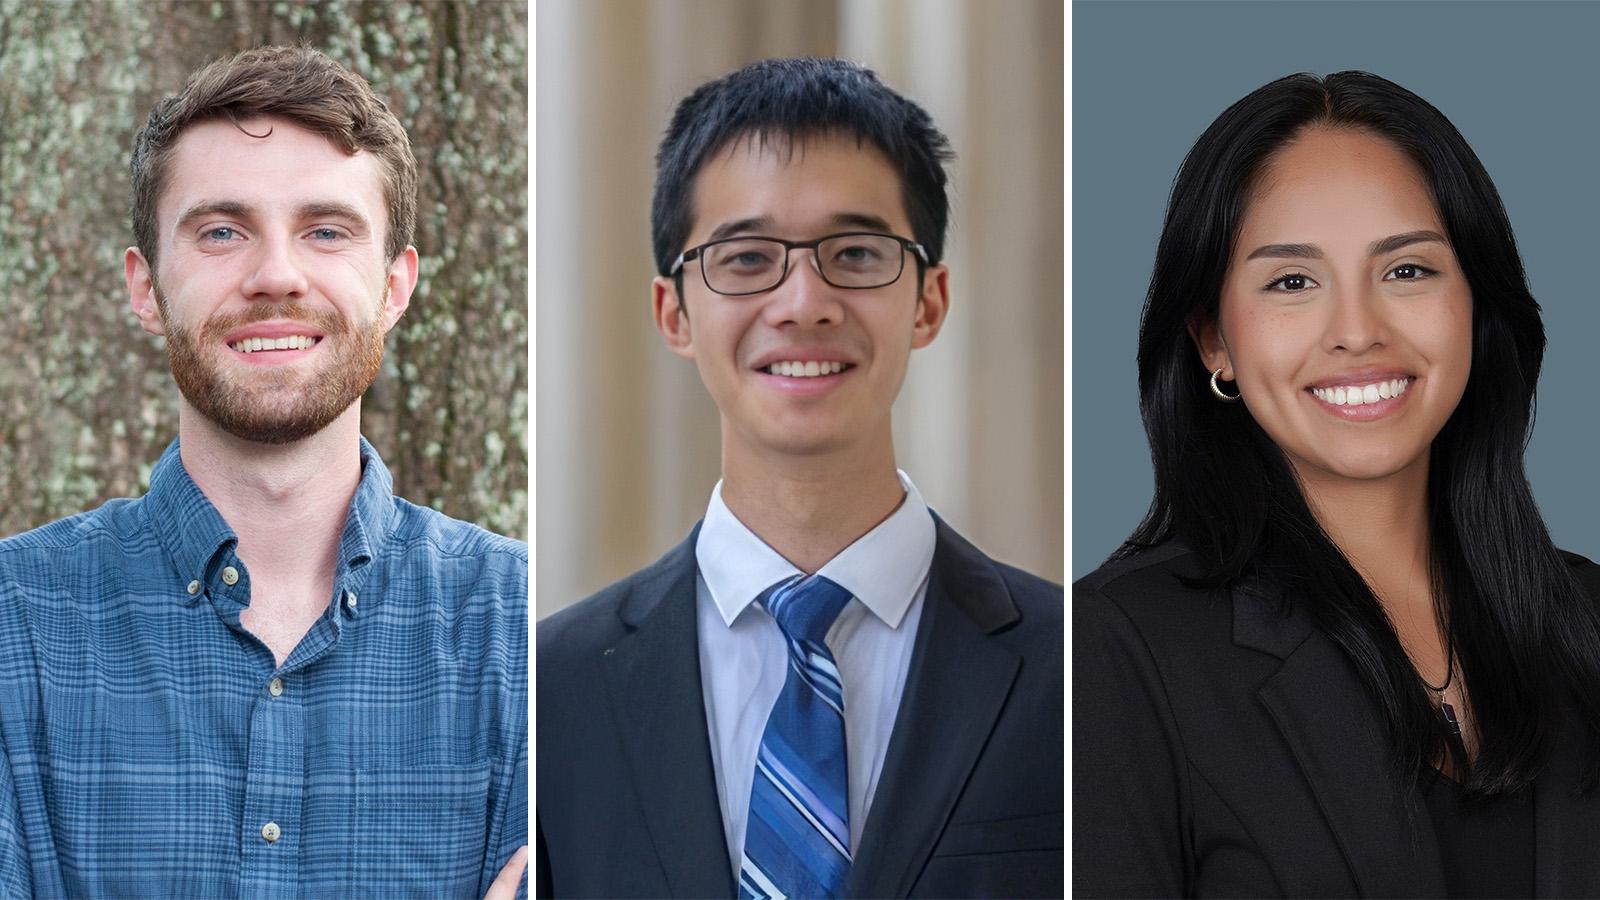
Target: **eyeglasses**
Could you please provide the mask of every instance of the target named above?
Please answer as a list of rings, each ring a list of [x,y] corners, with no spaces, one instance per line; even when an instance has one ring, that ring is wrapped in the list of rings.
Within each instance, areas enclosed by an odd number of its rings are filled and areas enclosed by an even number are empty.
[[[904,250],[913,251],[922,265],[928,265],[927,253],[921,244],[893,235],[870,232],[844,232],[802,242],[768,237],[735,237],[711,241],[684,251],[669,269],[668,276],[678,276],[686,262],[699,258],[704,281],[710,290],[727,296],[744,296],[772,290],[783,282],[789,271],[789,255],[791,250],[811,248],[816,269],[826,284],[843,289],[873,289],[894,283],[904,271]]]

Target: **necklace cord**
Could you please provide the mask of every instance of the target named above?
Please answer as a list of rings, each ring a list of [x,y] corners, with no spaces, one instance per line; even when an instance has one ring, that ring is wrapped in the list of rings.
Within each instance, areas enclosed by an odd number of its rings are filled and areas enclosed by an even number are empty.
[[[1447,677],[1441,686],[1435,687],[1422,676],[1419,669],[1418,677],[1428,689],[1442,696],[1452,682],[1454,666],[1453,662],[1454,648],[1453,641],[1447,637]]]

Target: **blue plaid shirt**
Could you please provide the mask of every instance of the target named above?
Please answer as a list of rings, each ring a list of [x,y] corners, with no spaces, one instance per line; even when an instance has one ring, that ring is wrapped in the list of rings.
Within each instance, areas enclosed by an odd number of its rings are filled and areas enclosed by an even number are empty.
[[[150,491],[0,542],[0,897],[480,897],[513,851],[527,842],[527,546],[393,497],[391,476],[369,443],[361,441],[363,473],[341,534],[333,602],[280,667],[267,647],[240,625],[252,585],[232,531],[186,473],[175,440],[152,471]]]

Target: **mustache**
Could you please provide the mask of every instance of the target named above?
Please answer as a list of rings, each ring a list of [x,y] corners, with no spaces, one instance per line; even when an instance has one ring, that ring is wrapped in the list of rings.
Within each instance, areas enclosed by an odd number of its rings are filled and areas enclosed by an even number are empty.
[[[216,315],[207,319],[201,327],[201,337],[205,340],[219,340],[236,329],[259,322],[275,320],[288,320],[306,323],[327,336],[343,335],[351,330],[345,317],[334,311],[323,309],[314,309],[295,302],[255,305],[241,312]]]

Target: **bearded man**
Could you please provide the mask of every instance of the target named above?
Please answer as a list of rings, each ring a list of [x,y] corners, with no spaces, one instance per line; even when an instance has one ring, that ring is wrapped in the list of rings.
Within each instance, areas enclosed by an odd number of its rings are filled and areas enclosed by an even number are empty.
[[[135,140],[132,162],[134,245],[124,255],[130,307],[143,330],[164,337],[181,400],[178,435],[151,471],[150,491],[0,542],[0,896],[511,896],[520,890],[527,830],[527,546],[392,496],[390,472],[360,432],[360,397],[379,372],[385,335],[404,313],[419,275],[413,235],[418,174],[405,130],[365,81],[313,49],[261,48],[210,64],[192,75],[180,93],[159,102]]]

